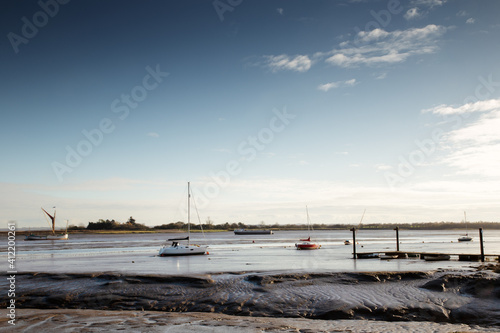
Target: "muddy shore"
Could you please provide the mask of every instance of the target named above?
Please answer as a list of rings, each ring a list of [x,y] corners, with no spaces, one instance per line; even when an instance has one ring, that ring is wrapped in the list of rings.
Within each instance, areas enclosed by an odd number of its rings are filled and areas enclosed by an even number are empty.
[[[35,332],[39,333],[68,332],[140,332],[197,333],[201,332],[222,333],[228,332],[235,333],[258,332],[275,333],[297,332],[310,333],[343,332],[356,333],[377,333],[398,332],[417,333],[458,332],[499,332],[494,328],[480,327],[472,325],[427,322],[352,320],[326,320],[298,318],[278,318],[234,316],[221,314],[193,312],[187,313],[178,313],[151,311],[113,311],[54,309],[50,310],[28,309],[21,309],[18,314],[22,319],[16,325],[15,330],[19,332]],[[12,327],[8,327],[4,321],[0,319],[0,332],[12,332]]]
[[[295,273],[291,274],[251,273],[220,273],[191,276],[125,275],[116,273],[86,274],[21,273],[16,276],[16,305],[19,310],[18,323],[23,323],[22,312],[31,309],[80,309],[117,312],[115,311],[198,313],[235,316],[250,318],[274,318],[278,319],[295,318],[334,321],[347,319],[386,322],[427,322],[500,328],[500,275],[489,271],[474,272],[468,271],[441,271],[435,272],[359,273],[319,273],[315,274]],[[29,311],[30,316],[41,313],[36,310]],[[2,300],[0,307],[6,309],[6,300]],[[72,316],[81,315],[79,311]]]

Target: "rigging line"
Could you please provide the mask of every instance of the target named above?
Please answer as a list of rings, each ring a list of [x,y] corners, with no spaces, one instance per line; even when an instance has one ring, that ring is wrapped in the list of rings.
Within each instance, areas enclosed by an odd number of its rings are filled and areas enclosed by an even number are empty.
[[[360,221],[358,225],[358,226],[357,230],[358,229],[361,227],[362,221],[364,217],[366,210],[366,208],[363,213]]]
[[[308,224],[308,236],[310,236],[310,232],[314,231],[313,228],[312,223],[311,223],[308,211],[308,206],[306,205],[307,222]]]
[[[205,238],[203,227],[201,223],[201,221],[198,210],[196,205],[196,201],[194,197],[194,193],[193,195],[191,190],[191,195],[193,198],[192,202],[193,201],[196,212],[198,219],[198,220],[202,233],[204,240]]]
[[[355,233],[357,234],[361,226],[366,210],[366,208],[365,208],[360,221],[357,228],[355,228]],[[359,240],[357,243],[359,244]]]

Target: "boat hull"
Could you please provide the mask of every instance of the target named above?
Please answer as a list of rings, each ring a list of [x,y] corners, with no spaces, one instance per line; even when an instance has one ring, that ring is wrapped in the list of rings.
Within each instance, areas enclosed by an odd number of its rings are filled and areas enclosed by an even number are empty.
[[[165,257],[166,256],[176,256],[199,255],[203,255],[207,253],[207,246],[194,246],[188,245],[186,246],[166,246],[160,249],[159,254],[159,256]]]
[[[46,240],[66,240],[70,237],[69,236],[68,234],[63,234],[59,235],[43,235],[45,236],[37,235],[27,235],[25,238],[26,241]]]
[[[445,254],[440,254],[442,255],[425,255],[424,260],[427,261],[445,261],[450,260],[450,256]]]
[[[270,230],[245,230],[241,229],[239,230],[234,230],[234,234],[237,235],[272,235],[274,231]]]
[[[472,241],[472,237],[466,236],[465,236],[458,238],[458,241],[461,242],[467,242]]]
[[[398,255],[391,255],[384,254],[377,256],[382,260],[397,259],[398,257]]]
[[[320,249],[321,245],[314,243],[304,243],[300,244],[296,244],[297,251],[298,250],[315,250]]]

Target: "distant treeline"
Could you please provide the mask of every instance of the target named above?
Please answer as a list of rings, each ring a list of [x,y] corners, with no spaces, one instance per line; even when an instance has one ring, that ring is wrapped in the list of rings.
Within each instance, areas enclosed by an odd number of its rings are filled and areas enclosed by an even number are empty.
[[[416,223],[389,223],[353,225],[351,224],[312,224],[314,230],[343,230],[350,229],[354,227],[360,230],[367,229],[393,229],[397,227],[401,229],[428,230],[465,229],[466,224],[457,222],[420,222]],[[179,221],[152,227],[147,226],[136,222],[131,216],[127,222],[123,223],[107,219],[105,220],[101,219],[96,222],[89,222],[87,227],[70,226],[68,230],[119,230],[150,231],[173,230],[187,230],[187,223]],[[307,224],[266,224],[262,222],[257,225],[244,224],[240,222],[236,223],[231,223],[215,224],[207,218],[207,222],[201,225],[203,230],[222,230],[231,231],[235,229],[261,229],[284,230],[307,230]],[[500,222],[471,222],[466,225],[471,230],[480,228],[487,229],[500,229]],[[191,223],[192,230],[200,229],[200,225]]]
[[[131,216],[127,222],[123,223],[117,222],[113,219],[113,220],[106,219],[106,220],[101,219],[97,222],[89,222],[86,228],[81,227],[71,226],[67,229],[72,230],[137,230],[149,230],[151,229],[143,224],[136,223],[136,220]]]

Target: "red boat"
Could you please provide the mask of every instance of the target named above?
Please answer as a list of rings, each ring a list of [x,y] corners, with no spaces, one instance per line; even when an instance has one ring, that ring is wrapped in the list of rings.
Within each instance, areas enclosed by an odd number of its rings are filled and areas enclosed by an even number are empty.
[[[298,250],[311,250],[320,249],[321,245],[317,243],[311,242],[311,238],[309,234],[312,228],[308,212],[307,205],[306,207],[307,218],[308,226],[308,238],[306,239],[301,239],[299,240],[303,243],[296,243],[295,245]]]
[[[321,248],[321,245],[317,243],[311,242],[310,237],[306,239],[301,239],[299,240],[303,242],[295,244],[296,248],[299,250],[313,250]]]

